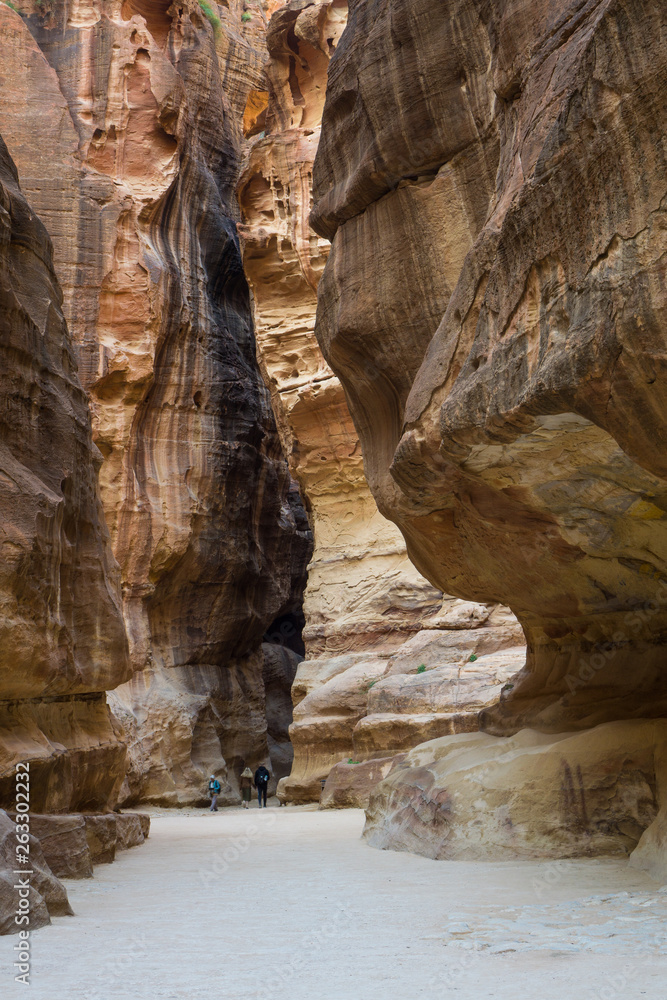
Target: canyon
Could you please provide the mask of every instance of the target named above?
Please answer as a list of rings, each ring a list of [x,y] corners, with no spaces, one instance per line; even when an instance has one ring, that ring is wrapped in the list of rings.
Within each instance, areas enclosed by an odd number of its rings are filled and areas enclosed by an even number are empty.
[[[667,607],[664,334],[667,294],[665,243],[666,19],[658,0],[350,0],[227,0],[25,0],[0,4],[0,352],[0,552],[0,933],[9,933],[16,762],[30,762],[36,924],[70,912],[62,878],[86,878],[122,850],[143,843],[160,808],[202,808],[209,774],[221,780],[221,805],[238,805],[240,770],[265,763],[280,804],[366,809],[365,844],[450,863],[626,858],[639,879],[667,880],[667,689],[663,664]]]
[[[333,244],[319,287],[316,335],[326,358],[343,383],[362,445],[367,477],[380,511],[400,525],[412,561],[435,585],[470,601],[504,600],[516,615],[528,640],[526,664],[495,705],[479,713],[483,736],[462,734],[415,749],[376,789],[366,835],[384,847],[420,843],[424,851],[448,857],[470,822],[481,824],[489,852],[505,826],[509,849],[546,848],[585,854],[605,839],[608,851],[627,852],[664,879],[664,639],[665,617],[664,323],[666,295],[664,241],[665,28],[663,8],[656,2],[493,3],[377,0],[351,5],[347,30],[332,59],[314,173],[313,228]],[[428,830],[427,815],[437,815],[448,830]],[[542,807],[552,818],[541,827]]]

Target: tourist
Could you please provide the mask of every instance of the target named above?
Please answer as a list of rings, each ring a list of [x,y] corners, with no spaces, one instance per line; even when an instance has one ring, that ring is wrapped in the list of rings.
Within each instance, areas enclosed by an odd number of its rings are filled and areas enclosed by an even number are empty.
[[[211,774],[208,785],[208,793],[211,800],[210,812],[218,811],[217,803],[217,799],[221,789],[220,782],[215,777],[215,775]]]
[[[254,775],[254,783],[257,790],[259,807],[262,808],[262,799],[265,809],[267,805],[267,795],[268,783],[270,778],[270,774],[266,767],[260,764]]]
[[[243,808],[249,808],[249,806],[253,781],[253,774],[250,768],[247,765],[241,774],[240,781],[240,788]]]

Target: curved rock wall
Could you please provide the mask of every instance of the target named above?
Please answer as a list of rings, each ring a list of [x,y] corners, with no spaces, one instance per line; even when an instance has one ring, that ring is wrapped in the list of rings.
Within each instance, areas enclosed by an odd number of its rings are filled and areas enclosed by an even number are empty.
[[[665,308],[662,202],[665,195],[663,133],[666,62],[658,41],[664,31],[662,6],[653,2],[543,3],[484,4],[466,1],[451,5],[382,0],[353,6],[350,24],[334,58],[315,175],[315,227],[335,237],[320,293],[317,335],[333,366],[343,377],[365,450],[367,470],[380,507],[402,526],[414,561],[436,583],[469,599],[504,599],[513,607],[529,635],[529,660],[522,682],[486,722],[488,729],[507,733],[526,721],[546,730],[665,710],[662,656],[664,555],[664,472],[660,461],[662,337],[659,324]],[[607,658],[586,688],[573,694],[566,682],[583,658]],[[643,622],[629,612],[657,598],[659,603]],[[366,358],[378,369],[371,379],[360,363]],[[425,20],[431,21],[430,43],[420,36]],[[390,68],[378,80],[379,60]]]
[[[105,701],[104,691],[127,680],[131,673],[120,601],[120,581],[95,483],[99,456],[93,444],[86,395],[78,379],[74,353],[62,310],[62,296],[54,269],[51,244],[46,231],[21,192],[15,167],[0,137],[0,534],[0,802],[14,806],[14,765],[21,760],[31,760],[31,806],[37,811],[104,808],[116,796],[124,774],[125,746],[119,739]]]
[[[64,305],[92,409],[94,438],[101,453],[100,492],[121,577],[124,616],[135,678],[111,697],[127,731],[131,762],[125,798],[176,803],[200,798],[207,773],[268,759],[260,645],[264,631],[278,615],[299,612],[311,542],[309,529],[283,455],[268,394],[257,367],[250,305],[235,228],[241,121],[249,90],[260,80],[265,19],[259,6],[242,19],[243,6],[157,0],[76,0],[66,5],[46,1],[20,3],[22,17],[0,4],[0,35],[6,84],[0,93],[0,125],[31,201],[53,238],[55,267],[64,287]]]
[[[430,0],[352,0],[349,23],[331,61],[322,133],[314,171],[314,228],[334,242],[319,290],[317,336],[326,358],[343,383],[363,448],[366,469],[379,509],[401,527],[414,563],[436,585],[471,601],[505,601],[519,617],[529,642],[526,668],[498,705],[482,714],[487,732],[510,735],[526,725],[547,732],[581,729],[612,720],[667,714],[667,675],[664,669],[667,566],[664,371],[666,302],[664,213],[667,70],[664,6],[656,0],[580,0],[434,3]]]
[[[295,0],[273,14],[267,34],[266,92],[254,91],[246,109],[245,126],[250,143],[239,186],[244,269],[252,286],[260,362],[270,389],[283,443],[310,510],[316,541],[304,602],[307,659],[299,668],[294,691],[295,721],[291,731],[296,761],[280,792],[291,800],[318,799],[321,781],[340,758],[382,754],[413,746],[426,729],[438,735],[450,731],[454,706],[446,696],[429,718],[412,719],[407,701],[396,698],[382,719],[365,722],[366,741],[357,746],[356,734],[367,714],[377,714],[367,693],[388,668],[389,657],[424,625],[424,619],[441,609],[440,626],[447,630],[459,612],[448,601],[442,610],[440,593],[429,585],[408,560],[403,539],[396,527],[379,513],[366,481],[358,434],[352,422],[343,386],[323,357],[313,334],[317,289],[330,247],[308,226],[312,199],[312,168],[319,140],[328,68],[346,22],[348,6],[343,2]],[[429,664],[459,668],[460,654],[423,656]],[[515,670],[522,664],[520,650],[512,661]],[[477,608],[486,623],[491,610]]]

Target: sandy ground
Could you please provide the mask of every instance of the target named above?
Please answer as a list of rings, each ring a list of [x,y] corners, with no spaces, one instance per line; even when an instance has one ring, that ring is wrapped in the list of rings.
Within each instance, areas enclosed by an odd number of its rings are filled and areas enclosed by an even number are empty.
[[[29,988],[12,982],[12,936],[0,939],[0,998],[43,1000],[173,1000],[195,997],[223,1000],[441,1000],[563,1000],[664,999],[667,995],[667,894],[622,862],[597,860],[572,862],[480,864],[430,861],[410,855],[374,850],[359,840],[364,818],[360,811],[322,812],[293,808],[260,810],[155,814],[149,842],[120,856],[114,865],[97,867],[95,879],[66,883],[76,917],[62,918],[32,935],[32,982]]]

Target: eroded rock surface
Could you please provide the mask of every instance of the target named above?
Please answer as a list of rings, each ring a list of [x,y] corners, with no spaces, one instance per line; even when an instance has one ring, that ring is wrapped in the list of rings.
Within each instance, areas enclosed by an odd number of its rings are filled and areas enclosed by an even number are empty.
[[[667,880],[664,861],[665,755],[667,720],[625,721],[605,724],[583,732],[552,735],[524,729],[508,739],[473,733],[425,743],[407,754],[371,793],[364,836],[373,846],[411,851],[433,858],[502,860],[511,857],[572,857],[637,853],[632,862]]]
[[[95,441],[102,457],[98,483],[118,568],[103,595],[93,567],[77,574],[81,617],[78,657],[84,658],[87,607],[98,616],[95,686],[68,679],[61,690],[103,690],[135,676],[111,698],[125,725],[132,763],[124,800],[193,801],[200,797],[210,770],[222,775],[241,752],[255,763],[268,758],[259,646],[266,628],[282,614],[299,612],[311,541],[308,525],[281,449],[268,394],[257,367],[249,298],[235,230],[241,123],[249,89],[260,87],[265,21],[259,6],[246,18],[242,4],[126,0],[62,3],[18,3],[22,16],[0,3],[4,85],[0,93],[0,124],[33,209],[41,216],[53,241],[55,267],[64,291],[63,309],[76,346],[80,376],[89,395]],[[62,444],[54,427],[54,483],[72,493],[72,510],[91,484],[76,479],[70,454],[77,438]],[[91,548],[102,545],[91,511],[81,507],[78,520]],[[34,319],[36,331],[55,321],[42,297]],[[120,583],[130,665],[118,609],[111,606]],[[38,414],[39,396],[27,388],[23,404]],[[57,656],[68,658],[63,633]],[[25,637],[23,651],[40,647]],[[81,388],[75,406],[86,409]]]
[[[528,727],[555,734],[617,720],[667,715],[667,674],[664,669],[667,575],[664,366],[667,293],[664,222],[667,69],[664,8],[657,0],[526,2],[374,0],[351,3],[348,26],[331,61],[321,140],[314,169],[314,228],[334,242],[320,285],[316,333],[324,355],[343,384],[363,449],[366,472],[379,509],[400,526],[416,566],[441,590],[475,602],[503,601],[514,610],[529,640],[526,667],[496,705],[482,712],[482,728],[500,736]]]
[[[367,686],[381,675],[389,656],[425,624],[425,619],[440,608],[442,596],[419,575],[407,558],[404,543],[396,527],[380,515],[366,483],[358,434],[353,425],[342,385],[322,356],[313,334],[317,287],[328,253],[328,243],[314,234],[308,220],[312,199],[312,166],[318,144],[329,62],[345,24],[348,9],[344,3],[294,1],[273,14],[267,34],[268,59],[265,104],[254,93],[248,103],[245,125],[250,144],[239,185],[244,269],[252,286],[259,355],[271,391],[281,437],[293,471],[308,502],[316,541],[304,600],[306,659],[299,667],[294,695],[296,710],[291,736],[295,751],[294,767],[280,791],[288,800],[303,801],[319,797],[321,784],[334,762],[355,752],[351,734],[366,711]],[[393,737],[385,716],[383,734],[375,736],[374,752],[382,753],[411,743],[404,714]],[[298,705],[308,677],[322,690]],[[430,735],[445,733],[440,719],[431,719]],[[491,611],[476,604],[471,614],[487,619]],[[457,627],[448,604],[443,628]],[[427,723],[422,719],[415,730],[423,737]]]
[[[63,885],[54,875],[46,860],[39,839],[30,835],[28,843],[31,870],[29,899],[30,929],[35,929],[50,923],[50,916],[71,915],[72,911]],[[17,867],[17,831],[14,823],[4,811],[0,809],[0,935],[15,934],[26,927],[23,921],[17,924],[15,919],[18,909],[17,876],[15,872]]]
[[[97,452],[93,445],[86,396],[77,377],[76,362],[62,310],[62,296],[54,270],[50,237],[20,191],[16,169],[0,138],[0,399],[0,632],[0,802],[14,804],[14,766],[18,760],[31,760],[31,802],[36,809],[104,808],[118,791],[124,768],[125,749],[110,718],[103,691],[126,680],[131,672],[120,604],[120,581],[96,488]]]
[[[663,215],[666,63],[663,7],[657,2],[484,3],[467,0],[441,6],[426,0],[353,3],[347,30],[332,60],[315,177],[314,228],[334,241],[321,286],[317,335],[328,361],[342,379],[362,442],[367,472],[380,509],[402,526],[413,561],[435,584],[470,600],[501,600],[510,605],[525,627],[530,646],[526,670],[510,696],[484,717],[487,730],[506,734],[528,723],[549,731],[666,712],[662,635],[665,625],[665,471],[662,460],[665,279]],[[583,661],[592,664],[593,675],[573,691]]]

